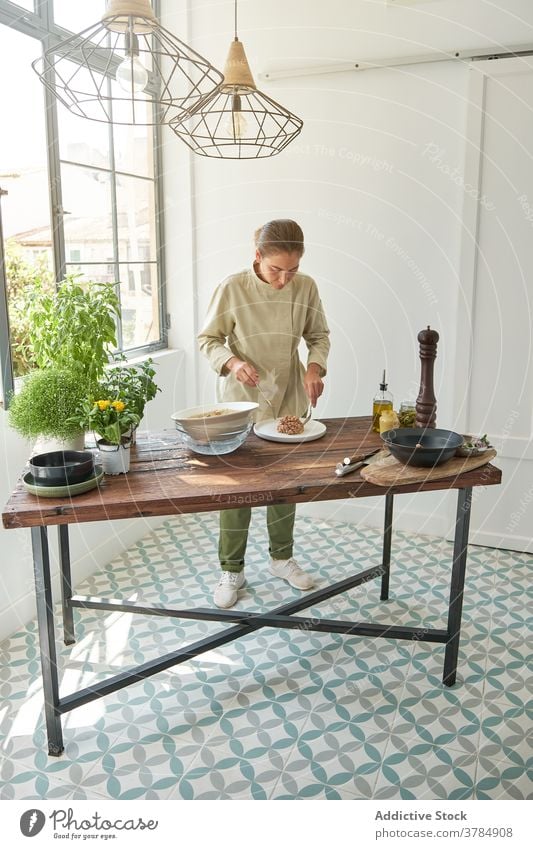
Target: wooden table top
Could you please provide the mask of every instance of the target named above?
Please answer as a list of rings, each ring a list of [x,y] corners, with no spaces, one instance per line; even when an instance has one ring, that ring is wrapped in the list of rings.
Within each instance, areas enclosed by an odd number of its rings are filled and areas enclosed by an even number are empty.
[[[4,528],[15,528],[212,511],[248,505],[263,506],[273,503],[296,503],[385,495],[388,491],[394,493],[452,489],[501,483],[501,471],[490,464],[455,477],[388,488],[365,482],[358,470],[342,477],[335,476],[335,465],[345,457],[367,452],[382,445],[379,435],[371,432],[371,417],[323,419],[327,433],[318,440],[305,443],[281,443],[265,441],[251,433],[242,447],[233,453],[221,456],[196,455],[185,448],[175,430],[139,435],[136,446],[132,447],[130,473],[116,476],[105,476],[101,485],[90,492],[67,498],[39,498],[27,492],[20,479],[1,516]]]

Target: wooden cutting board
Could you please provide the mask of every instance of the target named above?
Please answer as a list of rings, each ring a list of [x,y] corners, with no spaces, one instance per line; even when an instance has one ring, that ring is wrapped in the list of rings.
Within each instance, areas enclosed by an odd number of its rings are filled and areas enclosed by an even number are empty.
[[[390,455],[370,465],[363,467],[360,474],[366,480],[377,485],[387,486],[408,484],[444,478],[451,476],[456,476],[479,467],[488,463],[495,457],[497,452],[492,448],[480,455],[466,458],[457,456],[439,466],[431,468],[404,465]]]

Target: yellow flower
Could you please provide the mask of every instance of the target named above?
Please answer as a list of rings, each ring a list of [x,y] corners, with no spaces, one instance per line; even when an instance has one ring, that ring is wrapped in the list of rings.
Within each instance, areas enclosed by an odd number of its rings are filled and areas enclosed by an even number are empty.
[[[112,402],[111,401],[111,405],[117,412],[121,412],[125,409],[125,405],[126,406],[124,402],[120,400],[116,400]]]
[[[96,402],[96,404],[100,411],[105,411],[110,406],[111,402],[108,400],[100,400]]]

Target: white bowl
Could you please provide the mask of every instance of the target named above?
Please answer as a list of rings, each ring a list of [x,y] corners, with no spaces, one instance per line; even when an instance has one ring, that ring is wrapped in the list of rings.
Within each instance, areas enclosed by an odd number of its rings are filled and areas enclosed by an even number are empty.
[[[214,441],[232,441],[240,432],[248,432],[252,424],[253,414],[258,408],[259,404],[250,402],[220,402],[185,409],[175,412],[171,416],[180,432],[188,435],[191,439],[200,444],[208,444]],[[210,416],[205,415],[215,410],[229,411],[220,415]]]

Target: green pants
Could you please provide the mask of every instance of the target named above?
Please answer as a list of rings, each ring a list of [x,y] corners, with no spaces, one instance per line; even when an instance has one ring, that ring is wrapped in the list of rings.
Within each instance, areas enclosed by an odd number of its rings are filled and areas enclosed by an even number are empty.
[[[239,572],[244,568],[244,560],[252,509],[248,507],[225,510],[220,512],[219,558],[222,569],[226,571]],[[279,559],[289,559],[293,552],[293,533],[295,517],[295,505],[272,505],[267,507],[267,526],[269,538],[269,551],[272,558]]]

